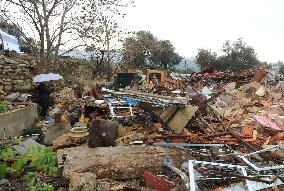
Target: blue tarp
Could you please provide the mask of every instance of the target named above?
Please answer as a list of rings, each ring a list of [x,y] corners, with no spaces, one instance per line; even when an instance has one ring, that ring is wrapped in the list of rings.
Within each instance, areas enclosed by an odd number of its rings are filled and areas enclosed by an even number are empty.
[[[139,105],[139,101],[136,100],[128,97],[123,97],[122,100],[125,101],[131,106],[137,107]]]

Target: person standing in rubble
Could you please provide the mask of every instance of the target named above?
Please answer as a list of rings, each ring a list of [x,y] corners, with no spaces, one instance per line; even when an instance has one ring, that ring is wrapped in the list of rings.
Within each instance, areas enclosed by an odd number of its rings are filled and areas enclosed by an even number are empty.
[[[52,105],[52,101],[50,97],[50,91],[45,83],[41,82],[40,84],[36,86],[35,91],[35,102],[41,107],[40,116],[45,117],[47,114],[49,107]]]

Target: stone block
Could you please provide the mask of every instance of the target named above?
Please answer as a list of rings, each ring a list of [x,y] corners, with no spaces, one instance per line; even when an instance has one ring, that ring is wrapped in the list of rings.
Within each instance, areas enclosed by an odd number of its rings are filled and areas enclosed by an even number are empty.
[[[37,118],[38,118],[37,108],[36,104],[33,104],[33,105],[20,109],[11,112],[7,112],[0,114],[0,138],[4,138],[4,133],[6,137],[12,136],[12,137],[20,135],[22,130],[24,129],[33,127]]]
[[[171,149],[159,147],[155,147],[142,145],[135,145],[133,146],[126,146],[106,147],[90,148],[86,146],[75,147],[66,149],[58,150],[59,164],[62,162],[62,156],[67,154],[67,159],[65,163],[63,174],[68,177],[75,173],[85,173],[90,172],[95,174],[98,179],[102,179],[106,178],[114,180],[133,179],[142,178],[145,171],[155,173],[159,173],[162,167],[163,160],[166,156],[170,156],[174,160],[177,165],[179,165],[181,161],[181,156],[185,153],[183,153],[177,149]]]
[[[13,86],[11,85],[4,85],[4,89],[3,87],[4,91],[8,92],[13,90]]]
[[[194,116],[196,112],[199,108],[200,107],[194,106],[187,106],[187,107],[179,109],[173,117],[169,120],[168,125],[168,126],[178,134],[182,133],[184,128],[192,117]]]
[[[12,60],[13,59],[4,58],[5,63],[8,64],[18,64],[18,61]]]
[[[17,99],[19,97],[20,97],[21,94],[18,92],[14,93],[13,93],[7,96],[7,99],[13,101]]]

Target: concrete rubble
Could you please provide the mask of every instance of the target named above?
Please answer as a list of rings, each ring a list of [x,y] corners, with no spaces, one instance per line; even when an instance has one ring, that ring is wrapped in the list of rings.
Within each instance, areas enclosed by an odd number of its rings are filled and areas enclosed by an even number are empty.
[[[283,188],[282,176],[274,172],[276,168],[280,174],[284,168],[282,164],[282,147],[284,123],[282,119],[283,112],[282,99],[283,82],[272,82],[266,77],[268,72],[263,68],[255,68],[240,74],[226,73],[219,72],[201,73],[192,76],[164,75],[158,82],[149,80],[138,86],[140,82],[132,83],[124,89],[114,90],[116,87],[106,87],[101,90],[102,100],[91,97],[85,97],[77,99],[72,104],[86,106],[85,115],[89,120],[98,119],[117,121],[120,127],[101,131],[98,126],[90,123],[91,132],[105,140],[109,141],[118,146],[91,148],[87,146],[73,147],[69,148],[67,144],[59,146],[58,156],[66,159],[64,166],[64,174],[71,179],[70,190],[92,190],[94,185],[100,185],[102,190],[123,190],[134,185],[137,190],[149,189],[164,190],[176,189],[193,191],[198,190],[233,190],[237,187],[251,191],[274,187]],[[65,91],[66,95],[58,97],[73,97],[74,93]],[[108,137],[109,133],[116,133],[116,141]],[[136,180],[144,180],[144,181],[137,184]],[[264,174],[260,169],[266,169]],[[125,181],[132,182],[124,185]],[[67,140],[66,135],[62,140]],[[64,101],[58,101],[65,105]]]
[[[154,173],[158,173],[161,169],[162,163],[165,156],[170,156],[178,161],[180,161],[182,154],[183,153],[172,149],[168,149],[159,147],[153,147],[138,145],[136,146],[122,146],[103,148],[105,147],[91,148],[84,146],[59,150],[57,151],[59,157],[63,156],[67,158],[65,162],[63,174],[71,179],[71,187],[76,187],[76,185],[80,184],[81,180],[75,180],[79,177],[83,177],[83,179],[87,177],[94,176],[98,179],[123,180],[136,179],[142,178],[145,171],[148,171]],[[59,164],[61,161],[63,159],[59,159]],[[89,174],[93,172],[93,175]],[[76,190],[75,188],[72,189]]]
[[[206,74],[201,73],[196,76],[181,78],[177,74],[173,77],[167,76],[163,78],[164,82],[159,84],[152,84],[141,89],[134,86],[124,90],[114,91],[110,88],[102,90],[103,100],[90,97],[76,99],[71,105],[85,105],[87,119],[106,120],[105,128],[109,125],[107,121],[111,119],[118,122],[119,127],[99,130],[100,125],[89,123],[90,132],[104,141],[111,141],[105,146],[114,144],[119,146],[91,148],[87,146],[72,147],[81,144],[69,138],[68,134],[60,137],[52,143],[58,149],[58,156],[65,156],[64,175],[71,179],[70,189],[92,190],[97,185],[108,182],[108,190],[119,190],[134,184],[140,190],[147,189],[144,184],[135,184],[135,180],[145,179],[152,188],[159,188],[163,185],[174,188],[182,187],[191,190],[204,190],[207,184],[211,181],[210,189],[214,190],[228,183],[227,190],[235,182],[239,181],[244,189],[253,190],[254,185],[260,189],[275,186],[281,187],[282,183],[280,177],[273,182],[262,177],[267,176],[274,176],[273,169],[282,169],[281,162],[281,146],[283,122],[281,117],[283,114],[281,102],[282,96],[281,90],[282,86],[280,82],[275,86],[265,79],[266,73],[263,69],[254,69],[238,76],[230,73],[216,73]],[[67,106],[74,97],[72,90],[65,89],[58,97],[58,102]],[[165,177],[160,180],[165,182],[158,185],[154,181],[161,172]],[[267,169],[266,174],[256,174],[257,169],[263,169]],[[185,94],[185,87],[190,85],[192,94]],[[121,180],[133,182],[128,185],[123,184]],[[191,162],[195,166],[191,169],[186,168]],[[79,119],[82,127],[87,123]],[[273,163],[267,161],[267,157],[273,159]],[[131,88],[140,90],[132,93]],[[266,187],[258,182],[266,182]],[[88,112],[89,108],[98,108]],[[215,167],[224,167],[224,173],[221,169]],[[262,154],[254,156],[253,152]],[[193,176],[199,176],[193,181]],[[169,171],[164,172],[165,166]],[[168,158],[171,162],[164,162]],[[243,170],[240,175],[238,169]],[[166,181],[173,181],[169,185]],[[116,133],[116,142],[113,138]],[[271,145],[276,147],[270,150]],[[173,85],[177,85],[172,90]],[[222,179],[226,180],[222,184]],[[90,136],[91,140],[95,139]]]
[[[204,190],[246,190],[250,191],[274,188],[280,190],[284,188],[284,166],[283,162],[284,128],[284,112],[283,97],[284,83],[283,79],[274,79],[269,77],[269,71],[263,67],[257,67],[240,73],[209,71],[204,71],[190,75],[169,74],[156,70],[149,70],[142,76],[137,73],[118,73],[116,81],[106,84],[97,84],[82,92],[70,85],[70,80],[59,82],[65,86],[60,89],[55,88],[52,94],[54,104],[49,109],[47,115],[36,123],[36,127],[43,131],[45,138],[44,143],[57,151],[58,164],[61,170],[60,175],[70,180],[69,190],[80,190],[84,191],[99,190],[187,190],[191,191]],[[24,77],[18,78],[7,77],[0,82],[0,95],[6,98],[0,107],[0,117],[18,111],[18,109],[27,109],[33,105],[27,94],[23,95],[22,91],[11,91],[20,86],[26,86],[22,80],[30,82],[31,74],[23,68]],[[31,67],[26,64],[0,57],[0,75],[7,75],[15,65],[20,68]],[[34,117],[29,126],[33,126],[36,121]],[[13,129],[6,132],[13,134]],[[18,130],[23,130],[20,124]]]

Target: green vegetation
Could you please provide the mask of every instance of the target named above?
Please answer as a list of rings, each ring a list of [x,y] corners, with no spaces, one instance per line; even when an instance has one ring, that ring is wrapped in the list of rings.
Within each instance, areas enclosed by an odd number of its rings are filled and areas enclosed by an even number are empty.
[[[0,101],[0,113],[2,113],[6,111],[7,107],[8,106],[4,103],[1,103]]]
[[[39,184],[36,180],[37,173],[31,172],[28,173],[22,178],[28,182],[28,191],[54,191],[54,187],[51,185],[45,183],[43,184]]]
[[[7,171],[8,167],[7,164],[3,163],[5,164],[0,164],[0,178],[1,180],[5,178],[7,175],[8,169]]]
[[[247,45],[242,39],[239,39],[235,42],[231,43],[230,41],[226,41],[223,46],[222,52],[222,56],[217,56],[217,54],[216,53],[211,51],[212,50],[199,49],[197,54],[196,59],[197,64],[202,68],[200,69],[205,69],[212,68],[223,71],[228,70],[234,71],[245,70],[253,67],[259,64],[261,64],[260,63],[254,50],[252,47]]]
[[[28,84],[28,82],[24,80],[17,80],[16,83],[16,85],[21,86],[29,85]]]
[[[215,68],[218,67],[217,55],[216,53],[211,51],[211,50],[202,49],[198,49],[198,53],[196,57],[196,62],[203,70],[211,67]]]
[[[278,61],[278,63],[280,67],[279,71],[283,76],[284,74],[284,63],[282,61]]]
[[[194,71],[191,69],[182,69],[170,68],[164,71],[168,73],[173,73],[186,74],[190,74]]]
[[[7,146],[0,154],[0,162],[1,160],[0,169],[0,180],[13,177],[13,179],[20,178],[28,182],[28,191],[53,191],[54,189],[52,185],[44,184],[42,185],[37,183],[36,178],[37,174],[52,175],[58,172],[58,168],[56,166],[56,153],[47,147],[43,148],[39,146],[33,146],[28,149],[27,152],[20,156],[16,155],[11,148],[11,147]]]
[[[182,58],[176,51],[172,43],[168,40],[161,40],[156,37],[151,33],[147,31],[139,31],[132,37],[126,38],[123,44],[123,63],[128,66],[134,68],[140,67],[144,67],[148,65],[156,67],[161,67],[167,69],[174,66],[179,64],[181,62]]]

